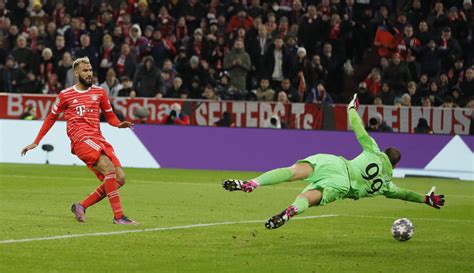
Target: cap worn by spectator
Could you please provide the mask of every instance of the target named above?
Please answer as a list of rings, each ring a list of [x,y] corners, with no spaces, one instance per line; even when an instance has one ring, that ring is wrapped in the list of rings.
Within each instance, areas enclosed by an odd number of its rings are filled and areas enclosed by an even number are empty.
[[[472,0],[464,0],[463,5],[467,4],[471,4],[472,6]]]
[[[303,47],[299,47],[297,51],[298,56],[300,53],[301,53],[306,56],[306,49]]]
[[[457,13],[458,11],[457,7],[454,7],[454,6],[450,8],[449,11],[449,12],[453,12]]]
[[[190,59],[190,64],[199,64],[199,57],[198,57],[194,55],[194,57],[193,55]]]
[[[198,35],[203,36],[203,32],[201,28],[197,28],[196,30],[195,28],[194,35]]]

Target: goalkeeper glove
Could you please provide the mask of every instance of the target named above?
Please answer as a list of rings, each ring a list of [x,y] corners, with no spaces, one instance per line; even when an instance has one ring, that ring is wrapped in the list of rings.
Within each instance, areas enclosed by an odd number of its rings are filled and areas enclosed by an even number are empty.
[[[425,203],[437,209],[440,209],[440,206],[443,206],[445,201],[444,196],[445,195],[435,195],[434,190],[435,192],[436,188],[434,185],[429,192],[425,195],[425,198],[424,203]]]
[[[348,111],[353,108],[356,110],[358,110],[359,106],[359,101],[357,97],[357,94],[354,94],[353,98],[350,103],[349,103],[347,107],[347,111]]]

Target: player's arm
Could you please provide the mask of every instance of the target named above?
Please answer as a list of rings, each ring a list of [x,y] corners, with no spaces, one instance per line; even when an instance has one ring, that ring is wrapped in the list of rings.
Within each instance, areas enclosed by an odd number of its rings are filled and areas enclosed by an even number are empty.
[[[133,123],[126,121],[121,122],[117,117],[113,111],[113,109],[111,105],[107,94],[105,90],[103,90],[103,94],[102,99],[100,106],[105,118],[110,125],[115,127],[122,128],[128,128],[133,126]]]
[[[352,101],[349,104],[347,108],[349,122],[355,134],[358,141],[362,147],[364,151],[376,152],[380,151],[380,150],[374,139],[368,134],[364,127],[363,121],[362,120],[357,112],[358,106],[359,108],[359,103],[357,98],[357,94],[355,94]]]
[[[24,156],[28,151],[33,149],[36,148],[41,141],[42,139],[48,132],[52,127],[56,121],[59,117],[61,112],[65,109],[65,104],[61,94],[59,94],[56,99],[49,114],[48,114],[46,118],[43,122],[42,126],[35,139],[33,143],[28,145],[22,149],[21,154],[21,156]]]
[[[420,203],[424,203],[429,205],[440,210],[440,206],[443,206],[445,201],[444,199],[444,195],[435,195],[434,190],[435,192],[435,186],[425,195],[420,194],[413,191],[397,187],[396,185],[390,182],[387,190],[384,194],[387,198],[398,199],[413,202]]]

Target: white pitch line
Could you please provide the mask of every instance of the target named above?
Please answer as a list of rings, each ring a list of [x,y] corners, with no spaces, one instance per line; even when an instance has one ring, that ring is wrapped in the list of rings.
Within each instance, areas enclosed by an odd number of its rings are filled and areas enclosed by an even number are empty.
[[[474,220],[460,219],[451,219],[431,218],[420,218],[406,217],[412,220],[427,221],[435,221],[454,222],[459,222],[470,223],[474,223]],[[394,219],[397,217],[393,216],[381,216],[361,215],[350,215],[340,214],[337,216],[346,217],[350,217],[365,218],[369,218],[388,219]]]
[[[142,229],[128,230],[108,232],[89,233],[81,234],[73,234],[45,237],[32,238],[18,239],[6,240],[0,241],[0,244],[5,244],[22,243],[36,241],[55,240],[75,238],[81,237],[104,236],[116,235],[132,233],[152,232],[157,231],[175,230],[196,228],[203,227],[210,227],[224,225],[244,224],[255,223],[262,223],[266,220],[249,220],[245,221],[236,221],[198,224],[178,226],[166,227],[162,227]],[[321,218],[337,217],[339,215],[331,214],[326,215],[322,215],[301,217],[294,218],[293,220],[303,220]]]
[[[166,185],[175,184],[183,185],[200,186],[198,187],[206,186],[210,186],[215,187],[216,185],[220,186],[220,181],[217,181],[215,184],[211,183],[188,182],[180,181],[158,181],[150,180],[130,179],[130,184],[136,183],[151,184],[162,184]],[[0,177],[28,178],[38,179],[61,180],[78,180],[82,181],[89,180],[98,181],[92,177],[85,178],[77,177],[71,177],[49,176],[32,176],[20,175],[0,174]],[[291,187],[273,186],[272,189],[293,190],[297,191],[301,191],[304,187]],[[474,195],[448,195],[444,195],[448,197],[463,198],[474,198]]]

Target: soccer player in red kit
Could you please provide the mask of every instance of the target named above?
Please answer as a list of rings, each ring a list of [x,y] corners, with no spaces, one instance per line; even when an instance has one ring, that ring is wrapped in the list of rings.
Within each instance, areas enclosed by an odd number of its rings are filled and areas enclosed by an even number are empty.
[[[100,128],[100,109],[110,125],[120,128],[128,128],[132,126],[131,122],[125,121],[121,122],[114,113],[105,90],[92,85],[93,73],[89,58],[85,57],[74,60],[73,69],[78,83],[69,88],[64,89],[57,97],[34,142],[21,150],[22,156],[32,149],[36,148],[41,140],[47,133],[63,111],[67,124],[67,134],[71,141],[71,152],[79,157],[97,176],[103,182],[100,186],[81,202],[72,204],[71,210],[79,222],[85,222],[85,210],[107,196],[114,214],[113,224],[129,225],[138,223],[125,216],[121,206],[118,188],[125,184],[125,175],[120,162],[115,153],[113,148],[102,135]]]

